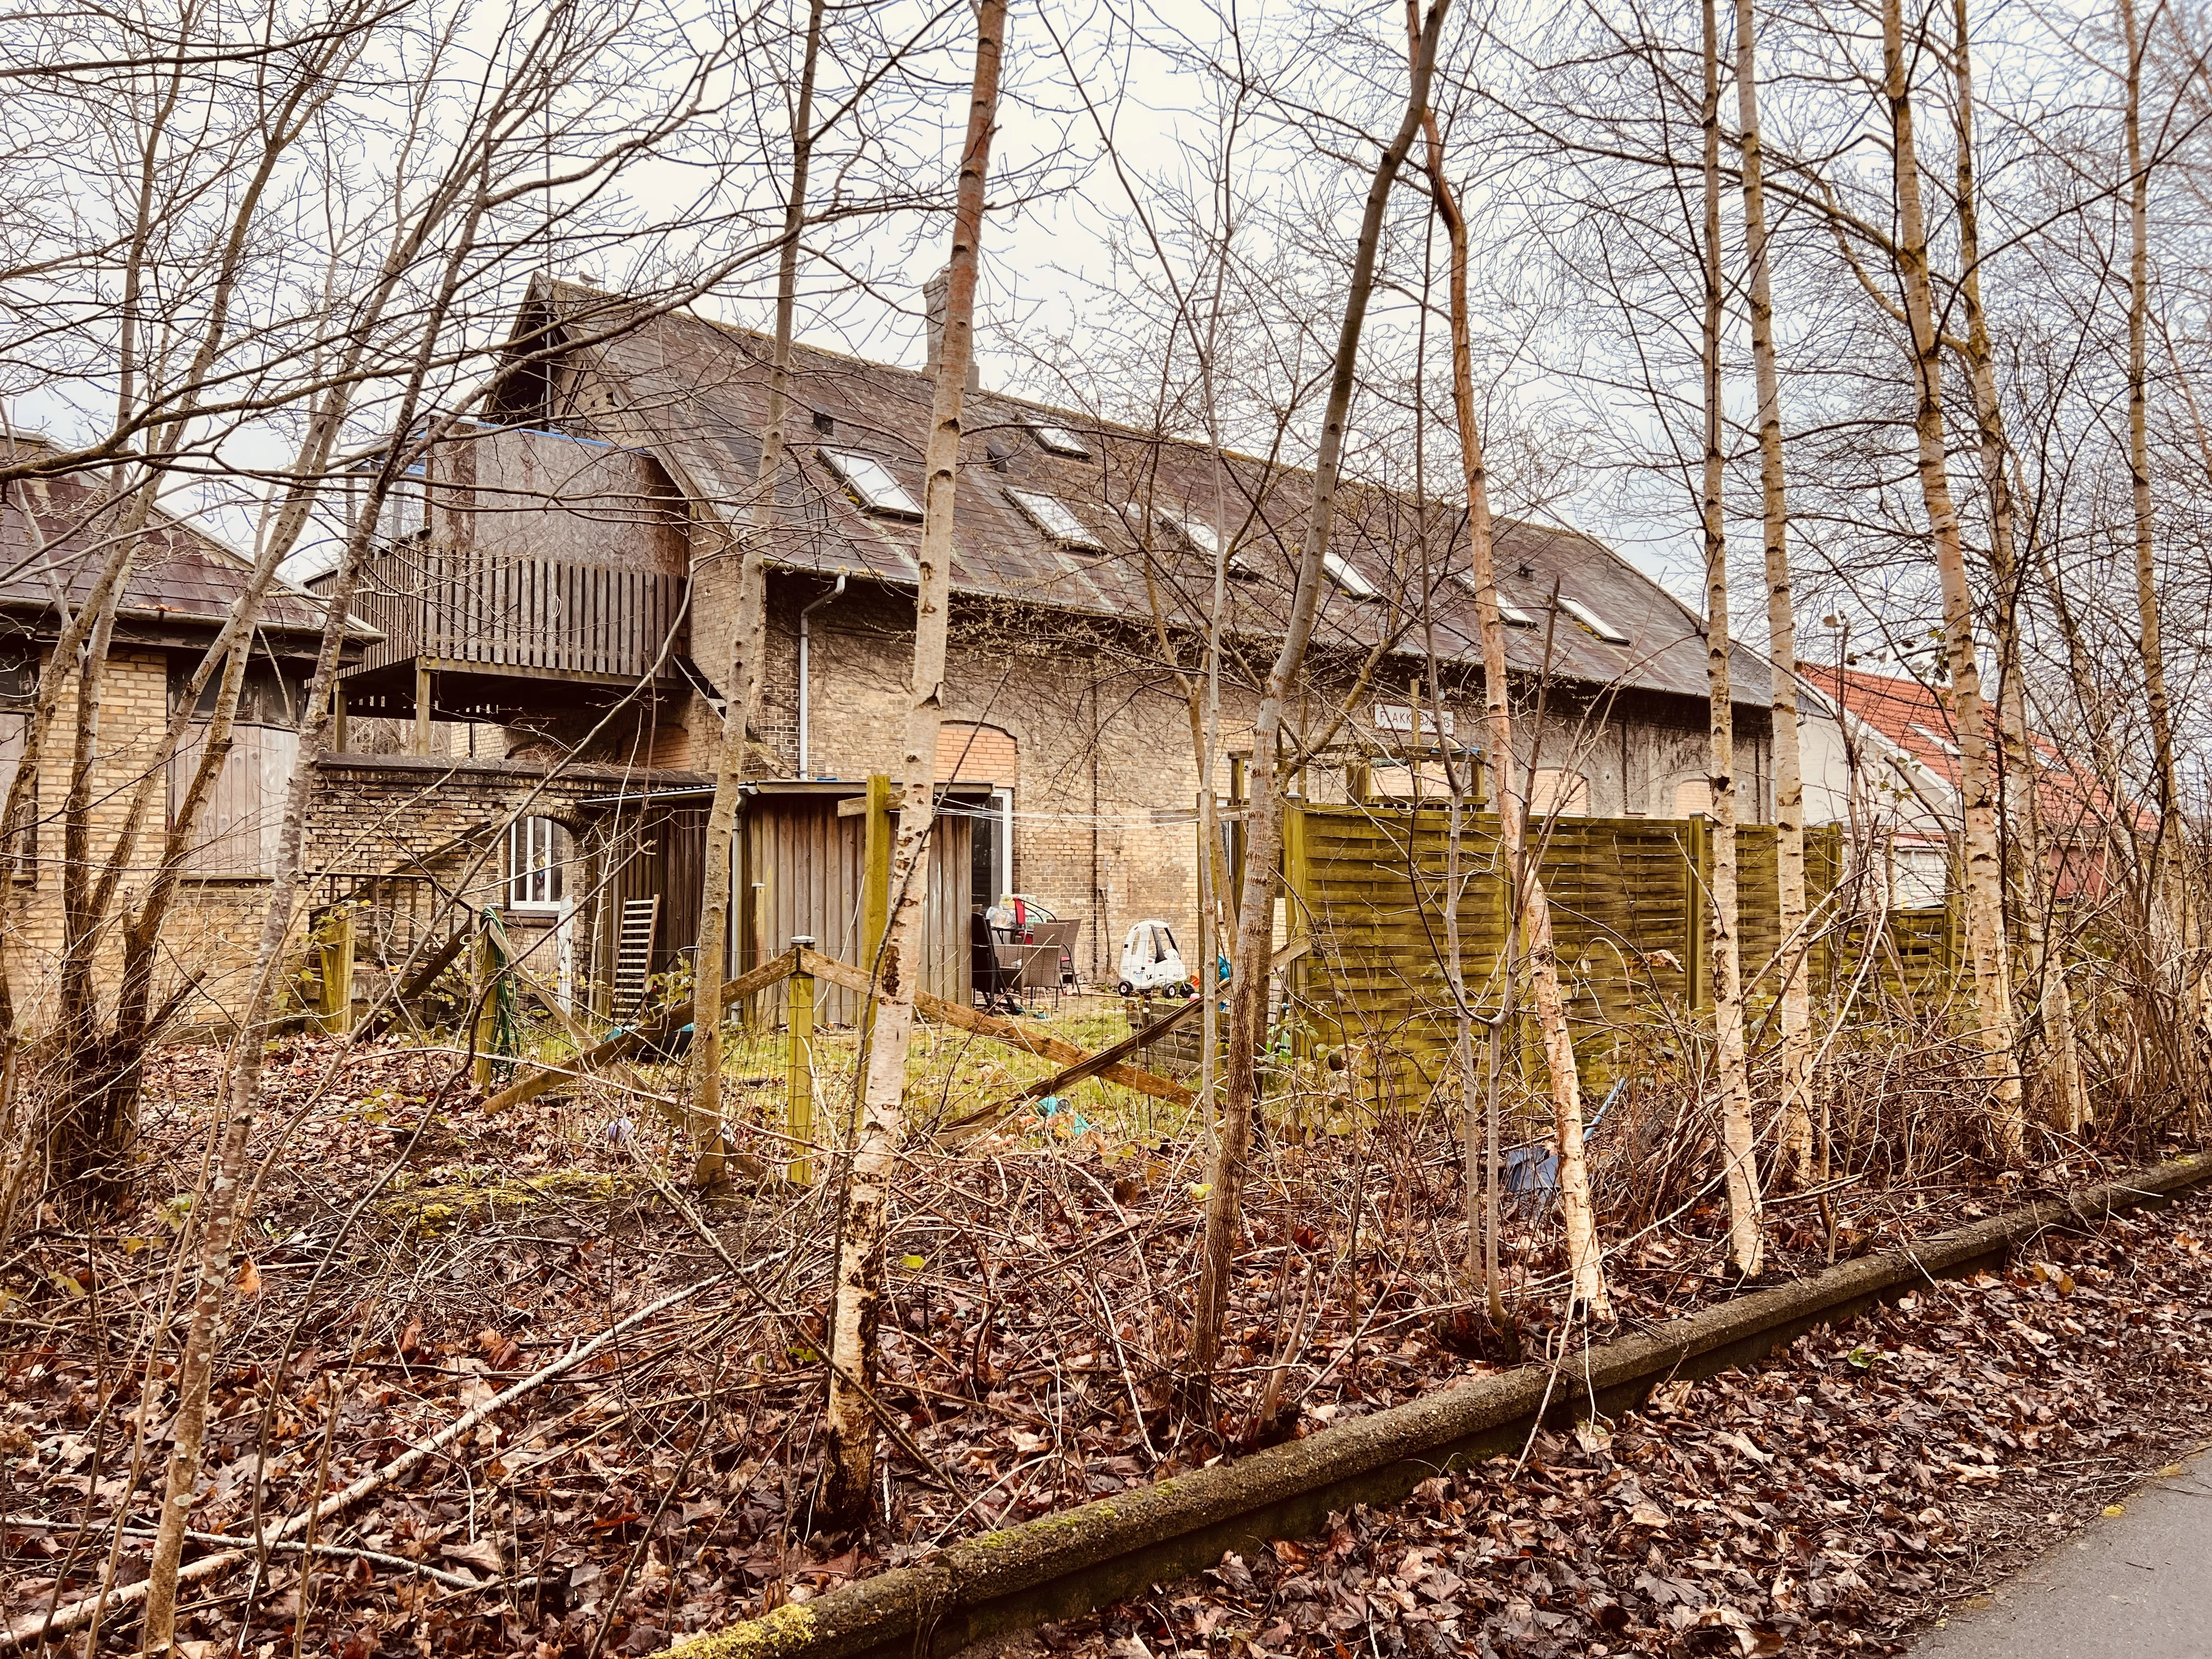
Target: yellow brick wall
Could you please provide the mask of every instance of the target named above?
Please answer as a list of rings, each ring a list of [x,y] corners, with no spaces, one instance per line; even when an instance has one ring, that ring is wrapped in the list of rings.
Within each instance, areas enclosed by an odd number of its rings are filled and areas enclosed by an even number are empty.
[[[27,880],[19,878],[0,902],[0,940],[20,1020],[34,1030],[51,1017],[64,935],[63,908],[64,807],[70,782],[78,684],[74,675],[67,684],[39,769],[35,860]],[[89,851],[94,880],[112,857],[134,794],[154,762],[169,714],[167,659],[160,652],[122,649],[112,653],[100,680],[99,719],[92,775]],[[183,1017],[197,1024],[220,1021],[244,994],[264,910],[265,880],[194,881],[183,890],[162,928],[157,997],[191,976],[198,978]],[[133,848],[118,906],[111,907],[97,959],[103,991],[112,995],[119,969],[123,910],[137,904],[159,855],[167,819],[167,786],[158,782]],[[12,770],[0,766],[0,792]]]

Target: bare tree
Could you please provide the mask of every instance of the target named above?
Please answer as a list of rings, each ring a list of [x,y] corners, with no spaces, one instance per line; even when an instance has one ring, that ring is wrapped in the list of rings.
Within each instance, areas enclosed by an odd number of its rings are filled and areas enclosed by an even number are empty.
[[[961,164],[930,430],[925,449],[924,520],[917,562],[916,633],[903,752],[903,788],[890,871],[891,912],[875,969],[877,993],[859,1137],[852,1156],[838,1234],[838,1267],[832,1319],[823,1507],[836,1524],[855,1524],[866,1516],[872,1500],[875,1438],[872,1402],[890,1176],[905,1135],[905,1076],[922,952],[922,921],[946,652],[953,516],[964,389],[972,353],[973,314],[987,185],[1006,27],[1007,0],[982,0],[978,9],[974,80]]]
[[[1455,1005],[1455,1051],[1462,1092],[1469,1221],[1468,1272],[1474,1275],[1477,1233],[1481,1238],[1480,1273],[1493,1324],[1503,1327],[1506,1316],[1498,1261],[1498,1097],[1503,1055],[1522,938],[1544,944],[1528,957],[1550,1081],[1574,1299],[1602,1318],[1609,1309],[1583,1140],[1579,1082],[1551,937],[1550,905],[1540,873],[1527,848],[1528,798],[1517,776],[1504,622],[1498,605],[1490,489],[1474,381],[1468,227],[1446,169],[1443,137],[1433,110],[1425,112],[1426,169],[1431,196],[1449,238],[1449,296],[1453,398],[1483,671],[1486,738],[1499,828],[1499,854],[1513,900],[1505,988],[1491,1018],[1480,1129],[1475,1121],[1472,1046],[1474,1013],[1465,979],[1459,928],[1463,789],[1455,769],[1452,775],[1444,915],[1447,975]],[[1408,27],[1418,52],[1417,12],[1408,0]],[[1481,1226],[1477,1229],[1479,1145]]]
[[[729,949],[733,836],[750,724],[757,707],[766,614],[765,560],[775,526],[777,484],[784,464],[800,241],[806,218],[808,173],[814,143],[813,102],[826,0],[810,0],[799,82],[793,118],[790,182],[778,255],[774,335],[766,411],[750,532],[744,536],[721,733],[717,750],[714,793],[707,824],[701,917],[694,970],[693,1115],[699,1184],[713,1185],[721,1177],[722,988]]]
[[[1965,847],[1965,910],[1977,1032],[1988,1071],[1990,1142],[1998,1157],[2009,1164],[2021,1160],[2026,1150],[2002,901],[2002,869],[1996,820],[1994,771],[1974,638],[1974,604],[1948,469],[1940,335],[1931,281],[1900,0],[1883,0],[1884,89],[1893,140],[1893,173],[1899,223],[1896,252],[1915,364],[1917,471],[1943,596],[1944,639],[1955,716]]]
[[[1747,270],[1747,301],[1755,378],[1769,659],[1772,668],[1771,723],[1773,812],[1777,842],[1778,930],[1784,945],[1778,1009],[1782,1152],[1800,1182],[1810,1179],[1814,1158],[1811,1110],[1812,1060],[1802,769],[1797,695],[1796,629],[1790,558],[1780,386],[1774,335],[1771,255],[1758,102],[1757,43],[1752,0],[1735,0],[1735,43],[1740,156]]]
[[[1219,1126],[1209,1163],[1200,1272],[1186,1357],[1187,1380],[1194,1400],[1206,1397],[1221,1347],[1231,1280],[1231,1260],[1259,1089],[1257,1060],[1264,1038],[1285,782],[1277,744],[1312,633],[1336,507],[1336,491],[1363,330],[1372,295],[1385,214],[1393,185],[1420,130],[1449,0],[1435,0],[1417,37],[1404,118],[1376,166],[1364,208],[1332,367],[1306,526],[1299,544],[1297,583],[1284,635],[1262,689],[1254,724],[1250,801],[1231,998],[1229,1049]]]
[[[1706,573],[1706,651],[1710,705],[1710,802],[1711,811],[1711,969],[1715,1014],[1715,1055],[1725,1186],[1729,1202],[1730,1264],[1744,1278],[1756,1277],[1762,1270],[1764,1249],[1746,1041],[1742,976],[1726,533],[1723,495],[1724,473],[1722,355],[1724,294],[1721,240],[1720,50],[1716,0],[1702,0],[1704,84],[1702,264],[1705,294],[1703,342],[1704,460],[1700,503]]]

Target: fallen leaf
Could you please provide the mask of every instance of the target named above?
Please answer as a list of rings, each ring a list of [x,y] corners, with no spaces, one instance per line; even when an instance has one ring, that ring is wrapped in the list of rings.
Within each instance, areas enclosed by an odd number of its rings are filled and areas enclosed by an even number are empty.
[[[480,1539],[472,1542],[446,1544],[441,1551],[444,1558],[475,1567],[495,1577],[503,1573],[505,1564],[498,1547],[488,1539]]]

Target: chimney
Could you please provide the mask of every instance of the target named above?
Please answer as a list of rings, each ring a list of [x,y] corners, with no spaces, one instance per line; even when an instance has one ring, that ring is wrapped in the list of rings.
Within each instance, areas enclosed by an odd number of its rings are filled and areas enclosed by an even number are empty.
[[[939,365],[948,301],[950,266],[939,270],[922,285],[927,325],[927,368],[933,379]],[[972,353],[965,382],[965,395],[975,396],[980,390],[980,368]]]

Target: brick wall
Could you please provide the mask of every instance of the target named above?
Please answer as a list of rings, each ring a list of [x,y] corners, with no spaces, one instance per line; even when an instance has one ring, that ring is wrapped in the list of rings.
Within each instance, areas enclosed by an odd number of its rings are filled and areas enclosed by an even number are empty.
[[[69,679],[38,770],[34,862],[0,901],[7,968],[19,1018],[32,1030],[49,1018],[64,937],[61,872],[64,851],[63,811],[70,781],[77,682]],[[112,653],[100,679],[99,718],[91,778],[88,854],[95,878],[112,857],[135,792],[148,779],[169,717],[168,660],[160,651],[123,649]],[[157,996],[194,976],[198,978],[185,1018],[216,1018],[228,1000],[241,995],[261,923],[266,881],[247,878],[195,878],[185,884],[162,929]],[[111,989],[120,972],[119,921],[124,909],[137,905],[158,858],[167,823],[167,780],[160,778],[132,850],[112,918],[95,959],[100,979]],[[0,768],[0,792],[4,790],[20,748],[12,741]]]

